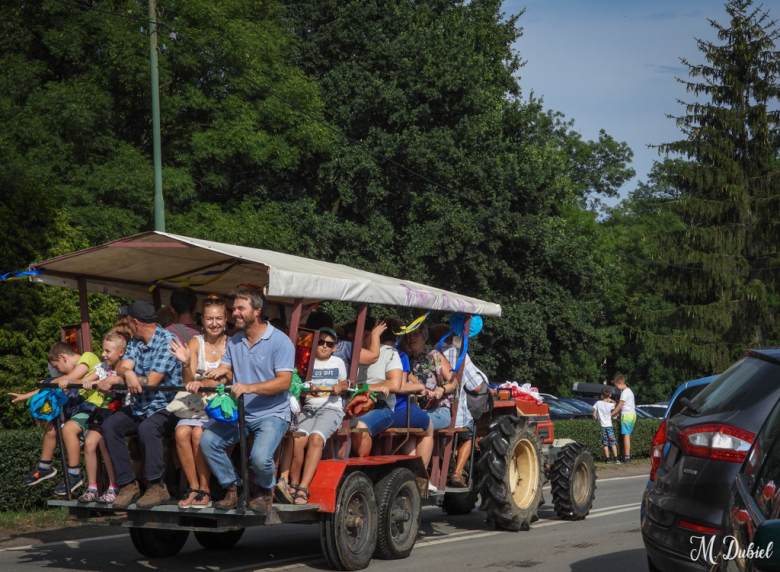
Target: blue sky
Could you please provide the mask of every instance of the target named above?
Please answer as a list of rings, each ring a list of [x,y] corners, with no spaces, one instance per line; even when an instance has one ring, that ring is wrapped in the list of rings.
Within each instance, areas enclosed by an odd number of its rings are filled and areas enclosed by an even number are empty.
[[[515,45],[527,65],[519,71],[524,98],[532,91],[537,96],[543,96],[546,108],[559,111],[575,121],[575,128],[587,140],[596,139],[601,128],[618,140],[627,142],[634,152],[633,166],[638,175],[622,189],[622,195],[635,188],[637,180],[644,180],[658,154],[646,145],[678,140],[680,133],[673,120],[666,118],[666,114],[681,114],[683,109],[676,99],[691,100],[683,85],[675,81],[675,76],[687,79],[687,70],[680,62],[681,56],[693,63],[704,63],[703,55],[697,48],[695,38],[717,41],[716,35],[707,18],[729,26],[723,2],[716,0],[548,0],[532,2],[505,0],[504,11],[510,15],[526,9],[518,24],[524,28],[524,34]],[[780,0],[766,0],[763,5],[776,18],[780,18]]]

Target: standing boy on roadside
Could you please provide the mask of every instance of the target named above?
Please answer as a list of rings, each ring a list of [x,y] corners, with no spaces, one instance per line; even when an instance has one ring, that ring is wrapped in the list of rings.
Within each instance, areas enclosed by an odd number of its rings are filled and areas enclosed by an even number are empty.
[[[608,387],[604,387],[601,392],[601,400],[594,404],[593,418],[599,421],[601,428],[601,433],[607,465],[612,463],[609,454],[610,447],[613,454],[615,464],[620,464],[617,454],[616,442],[612,424],[611,412],[615,409],[615,403],[611,398],[611,392]]]
[[[624,376],[618,375],[613,380],[612,384],[621,391],[620,399],[618,404],[611,415],[614,420],[618,415],[622,415],[621,420],[621,430],[623,443],[624,457],[624,462],[631,463],[630,452],[630,438],[633,431],[636,420],[635,400],[633,392],[627,387]]]

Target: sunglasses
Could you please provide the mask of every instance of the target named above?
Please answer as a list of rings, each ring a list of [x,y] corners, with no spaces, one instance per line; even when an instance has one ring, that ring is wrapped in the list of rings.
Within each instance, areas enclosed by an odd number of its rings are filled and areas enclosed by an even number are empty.
[[[206,298],[203,303],[204,307],[209,305],[216,304],[222,306],[226,305],[225,304],[225,299],[223,298]]]
[[[325,345],[329,348],[332,349],[336,347],[337,343],[332,341],[327,341],[319,338],[317,346],[321,346]]]

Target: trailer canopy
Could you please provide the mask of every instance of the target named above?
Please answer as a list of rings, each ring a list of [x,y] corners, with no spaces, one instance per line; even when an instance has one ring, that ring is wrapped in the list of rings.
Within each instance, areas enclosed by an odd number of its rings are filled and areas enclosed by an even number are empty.
[[[150,285],[157,283],[162,301],[166,303],[172,289],[189,284],[198,291],[227,294],[242,284],[262,287],[271,302],[288,303],[301,298],[305,304],[329,300],[362,303],[370,303],[493,316],[501,316],[501,306],[406,280],[401,280],[359,270],[345,265],[330,263],[282,253],[209,241],[159,232],[147,232],[31,265],[30,269],[41,272],[29,278],[34,282],[76,289],[80,278],[88,291],[149,301],[154,301]]]

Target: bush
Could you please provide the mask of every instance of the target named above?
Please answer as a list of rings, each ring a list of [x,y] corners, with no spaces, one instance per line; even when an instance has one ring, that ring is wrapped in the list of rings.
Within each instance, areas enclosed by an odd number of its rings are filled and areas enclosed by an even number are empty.
[[[553,421],[555,438],[565,438],[572,439],[587,446],[597,460],[602,459],[603,451],[603,445],[601,439],[601,427],[597,421],[573,420]],[[631,439],[631,458],[649,457],[651,443],[661,424],[662,419],[637,419]],[[613,425],[619,452],[622,456],[622,440],[620,436],[620,424],[616,422]]]
[[[55,497],[53,490],[63,473],[59,459],[59,449],[55,450],[54,465],[58,471],[58,475],[37,485],[30,487],[23,485],[23,479],[34,470],[40,458],[43,434],[43,429],[23,429],[19,430],[0,430],[0,475],[2,475],[2,486],[0,486],[0,511],[14,511],[40,509],[46,507],[46,501]]]

